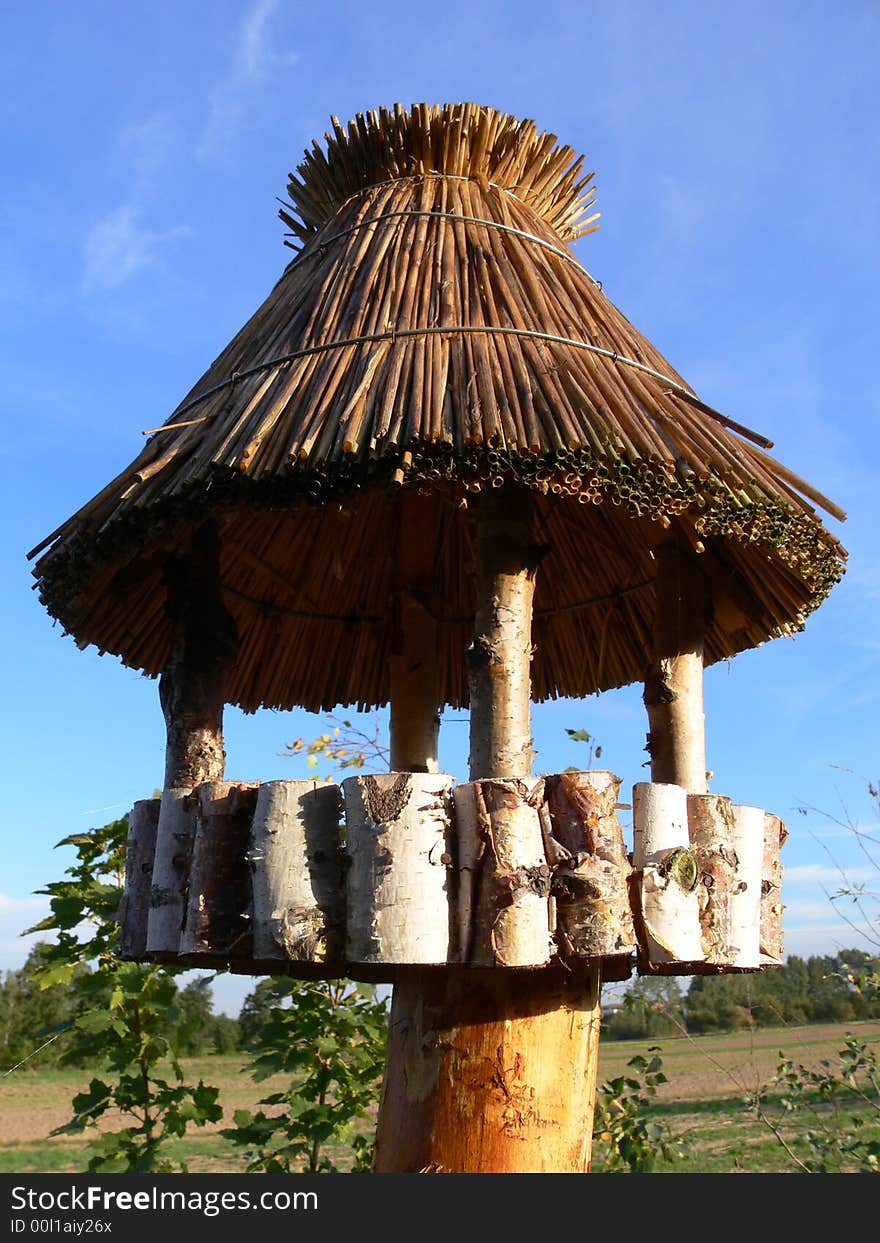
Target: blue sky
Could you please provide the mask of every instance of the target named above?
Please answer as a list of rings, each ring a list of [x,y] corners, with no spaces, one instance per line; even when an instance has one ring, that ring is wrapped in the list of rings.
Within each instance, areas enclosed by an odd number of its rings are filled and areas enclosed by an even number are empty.
[[[801,803],[879,827],[862,777],[877,776],[880,572],[876,478],[880,177],[876,131],[879,6],[867,0],[751,2],[489,3],[308,5],[277,0],[218,0],[180,4],[36,3],[2,6],[5,30],[0,56],[4,191],[0,204],[0,362],[2,366],[2,555],[4,842],[0,872],[0,970],[19,966],[28,946],[17,935],[43,908],[33,892],[72,861],[52,845],[68,833],[117,817],[162,781],[164,732],[155,683],[62,637],[35,598],[24,553],[123,468],[265,296],[289,258],[275,210],[289,171],[328,122],[380,104],[472,100],[534,119],[580,152],[596,172],[601,229],[575,245],[577,254],[615,302],[710,404],[774,439],[779,458],[849,510],[848,523],[827,522],[851,552],[849,573],[798,638],[775,642],[706,672],[708,746],[714,791],[778,812],[793,830],[784,854],[787,950],[805,955],[855,943],[855,934],[836,917],[826,894],[840,887],[839,863],[855,883],[878,882],[878,870],[846,830]],[[625,789],[643,777],[645,719],[637,687],[599,698],[540,706],[533,717],[541,772],[579,763],[566,726],[595,733]],[[228,775],[250,780],[303,775],[281,752],[285,742],[321,726],[304,715],[230,712],[227,724]],[[453,774],[466,772],[467,726],[460,718],[444,724],[440,761]],[[217,1003],[234,1012],[248,984],[226,979],[215,985]]]

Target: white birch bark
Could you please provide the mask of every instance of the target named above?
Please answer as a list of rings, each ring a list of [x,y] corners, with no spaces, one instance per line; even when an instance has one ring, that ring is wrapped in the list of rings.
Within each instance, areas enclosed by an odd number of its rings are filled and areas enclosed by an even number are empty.
[[[304,780],[276,781],[261,785],[252,824],[248,858],[252,876],[253,955],[255,959],[321,963],[341,960],[344,937],[344,905],[340,825],[341,793],[337,785]]]
[[[249,913],[250,899],[246,851],[258,790],[257,784],[210,780],[197,788],[197,812],[187,895],[186,917],[180,938],[181,956],[235,956],[247,958],[252,956]]]
[[[159,799],[136,801],[128,817],[129,826],[126,845],[124,890],[119,915],[119,934],[117,952],[121,959],[133,961],[143,960],[146,952],[148,922],[160,803]]]
[[[633,793],[634,836],[634,865],[638,872],[637,881],[644,951],[651,966],[703,960],[696,861],[690,847],[687,820],[687,797],[685,789],[672,784],[636,783]]]
[[[659,863],[668,851],[689,847],[689,835],[687,813],[687,794],[684,788],[674,784],[642,782],[633,786],[633,829],[634,837],[633,866],[638,869],[651,864]]]
[[[146,949],[149,956],[176,956],[179,952],[181,935],[186,913],[186,892],[196,823],[198,799],[190,788],[172,788],[162,791],[152,878]]]
[[[454,780],[445,774],[391,773],[347,778],[342,784],[345,808],[347,870],[346,883],[346,959],[351,963],[431,965],[446,964],[450,953],[450,881],[452,870],[451,788]]]
[[[734,804],[734,828],[733,845],[737,861],[736,880],[731,898],[731,924],[732,966],[753,969],[760,967],[760,921],[762,868],[764,851],[764,810],[758,808]]]
[[[782,901],[782,873],[781,849],[788,837],[787,826],[779,817],[771,813],[766,813],[764,821],[764,848],[762,868],[762,890],[760,916],[760,956],[762,965],[779,965],[784,961],[784,951],[782,917],[784,908]]]
[[[654,553],[657,567],[656,600],[652,660],[645,679],[644,700],[649,719],[648,750],[651,757],[652,782],[682,785],[690,793],[705,793],[707,789],[705,723],[703,699],[703,652],[708,596],[707,582],[694,560],[677,545],[667,542],[657,547]]]
[[[530,967],[547,965],[554,950],[550,934],[550,870],[545,857],[538,810],[528,802],[529,788],[521,781],[484,780],[458,785],[454,792],[460,873],[458,927],[460,960],[476,966]]]
[[[475,593],[476,601],[474,637],[467,651],[470,710],[470,744],[469,773],[471,780],[529,778],[533,760],[530,712],[531,706],[532,608],[539,557],[533,537],[531,499],[519,496],[501,500],[486,497],[477,508]]]
[[[734,849],[734,813],[731,800],[723,795],[688,795],[687,804],[691,847],[696,859],[699,875],[697,886],[700,910],[701,934],[706,963],[718,966],[732,964],[730,901],[736,882],[736,855]]]
[[[574,957],[616,956],[635,952],[636,943],[627,885],[631,870],[616,809],[620,779],[608,771],[584,771],[547,776],[544,780],[544,800],[540,810],[548,864],[553,868],[552,893],[556,906],[555,939],[563,955]]]

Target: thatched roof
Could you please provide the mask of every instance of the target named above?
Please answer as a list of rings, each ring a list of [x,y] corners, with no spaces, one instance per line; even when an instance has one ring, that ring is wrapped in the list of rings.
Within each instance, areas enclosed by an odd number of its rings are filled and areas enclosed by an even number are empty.
[[[769,443],[706,405],[605,295],[565,244],[593,227],[591,179],[574,153],[529,123],[470,104],[363,115],[314,146],[289,181],[290,204],[280,212],[299,251],[266,300],[129,466],[37,549],[41,599],[81,645],[94,644],[152,675],[161,671],[169,649],[161,575],[166,559],[207,516],[221,526],[223,590],[243,642],[229,697],[244,708],[383,704],[388,696],[389,609],[402,493],[431,491],[423,538],[434,551],[436,576],[431,606],[441,624],[443,702],[460,706],[468,699],[463,657],[472,618],[467,498],[482,489],[517,483],[534,490],[547,555],[537,581],[533,697],[578,696],[638,679],[644,672],[653,608],[651,544],[673,526],[695,547],[714,589],[715,611],[706,641],[708,663],[799,628],[841,575],[846,554],[816,516],[815,504],[842,518],[837,507],[766,454]]]

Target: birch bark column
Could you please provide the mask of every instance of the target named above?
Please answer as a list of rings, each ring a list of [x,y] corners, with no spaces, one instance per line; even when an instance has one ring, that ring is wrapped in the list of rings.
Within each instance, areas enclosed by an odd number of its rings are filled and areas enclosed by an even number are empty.
[[[390,696],[390,767],[393,772],[438,772],[439,720],[437,661],[437,625],[428,607],[433,591],[432,543],[429,537],[436,529],[438,518],[437,498],[404,493],[399,500],[397,537],[395,543],[395,589],[392,604],[396,632],[389,664]]]
[[[598,970],[584,976],[550,967],[531,970],[493,967],[413,972],[394,987],[388,1059],[377,1133],[376,1172],[585,1172],[589,1167],[599,1034]],[[475,636],[468,653],[471,712],[471,781],[525,779],[531,775],[530,695],[531,609],[539,555],[534,534],[531,502],[527,495],[508,489],[476,506]]]
[[[703,703],[703,647],[709,598],[705,579],[691,557],[674,542],[664,542],[654,550],[657,568],[656,603],[652,658],[645,681],[644,700],[649,719],[648,750],[651,760],[651,778],[653,782],[680,786],[693,795],[707,793],[705,726]]]
[[[198,809],[191,792],[203,782],[223,780],[225,764],[222,727],[227,679],[237,654],[236,626],[223,604],[220,570],[220,540],[214,523],[205,523],[193,533],[189,555],[170,558],[165,570],[166,612],[171,634],[169,658],[159,682],[160,701],[166,723],[166,765],[156,841],[146,951],[158,958],[177,956],[186,910],[186,889]]]

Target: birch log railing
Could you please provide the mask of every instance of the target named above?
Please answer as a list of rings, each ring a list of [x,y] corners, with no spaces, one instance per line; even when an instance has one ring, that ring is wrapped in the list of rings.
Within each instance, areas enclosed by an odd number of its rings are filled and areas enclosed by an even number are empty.
[[[575,976],[601,961],[603,980],[626,979],[634,967],[642,974],[701,974],[756,969],[783,962],[781,849],[788,832],[781,818],[719,795],[690,795],[674,784],[639,783],[633,789],[634,851],[628,854],[618,813],[619,778],[607,771],[565,772],[527,781],[490,779],[459,784],[442,773],[389,773],[351,777],[338,785],[306,780],[253,783],[206,781],[184,794],[177,789],[135,804],[130,814],[118,950],[120,958],[227,968],[238,973],[397,982],[416,969],[441,967],[530,971],[561,962]]]

